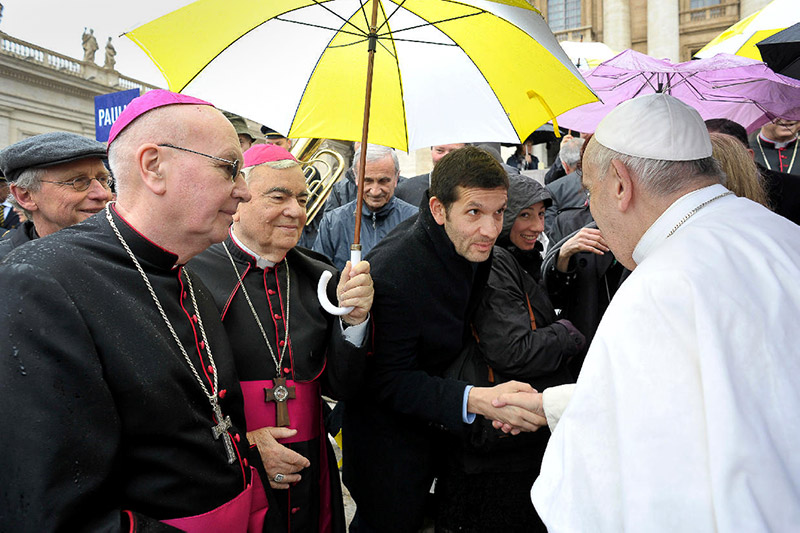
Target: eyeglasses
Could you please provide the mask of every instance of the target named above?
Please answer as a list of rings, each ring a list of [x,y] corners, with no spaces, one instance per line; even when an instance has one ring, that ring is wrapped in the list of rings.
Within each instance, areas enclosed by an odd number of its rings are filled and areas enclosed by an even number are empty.
[[[230,181],[235,182],[240,173],[240,160],[235,160],[233,161],[189,149],[166,143],[157,145],[161,147],[167,147],[203,156],[210,159],[226,163],[228,165],[230,174]]]
[[[114,181],[112,176],[108,175],[93,177],[82,176],[69,181],[38,180],[47,183],[51,183],[62,186],[66,186],[68,185],[73,187],[75,191],[80,192],[86,191],[90,186],[92,181],[96,180],[106,189],[110,190]]]

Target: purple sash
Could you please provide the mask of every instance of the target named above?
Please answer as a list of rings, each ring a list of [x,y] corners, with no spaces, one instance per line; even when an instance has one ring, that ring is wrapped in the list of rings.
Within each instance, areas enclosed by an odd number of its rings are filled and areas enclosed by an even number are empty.
[[[265,492],[257,471],[251,466],[251,482],[245,490],[232,500],[206,513],[189,517],[165,520],[161,522],[190,533],[212,533],[222,531],[229,533],[239,533],[262,532],[268,505]]]
[[[287,380],[286,387],[295,387],[295,398],[287,400],[287,404],[291,429],[296,429],[297,433],[294,437],[278,440],[282,443],[304,442],[317,438],[320,434],[321,404],[320,387],[317,382],[305,383],[297,383],[291,380]],[[265,390],[273,387],[273,380],[259,380],[257,381],[242,381],[241,386],[244,399],[247,430],[251,431],[265,427],[276,427],[276,403],[265,401]]]

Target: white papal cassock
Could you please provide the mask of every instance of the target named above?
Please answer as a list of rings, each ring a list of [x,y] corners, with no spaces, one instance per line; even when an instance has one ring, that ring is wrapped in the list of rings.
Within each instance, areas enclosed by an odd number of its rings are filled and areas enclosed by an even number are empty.
[[[748,200],[730,195],[713,201],[692,215],[670,238],[666,236],[692,209],[726,191],[720,184],[695,191],[679,199],[649,228],[632,254],[638,266],[616,294],[601,323],[588,354],[572,398],[551,439],[544,458],[541,474],[532,488],[533,504],[551,531],[702,532],[761,532],[800,531],[800,227]]]

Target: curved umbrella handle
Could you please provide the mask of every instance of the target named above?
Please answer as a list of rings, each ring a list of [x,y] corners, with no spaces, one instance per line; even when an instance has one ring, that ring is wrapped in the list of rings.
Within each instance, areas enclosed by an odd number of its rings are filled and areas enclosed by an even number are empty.
[[[353,309],[353,307],[339,307],[335,306],[329,301],[326,290],[328,282],[332,277],[332,273],[326,270],[321,274],[317,288],[317,294],[319,302],[323,309],[330,314],[338,316],[343,316],[349,314]],[[351,249],[351,265],[354,266],[361,261],[361,252],[360,248],[356,250]]]

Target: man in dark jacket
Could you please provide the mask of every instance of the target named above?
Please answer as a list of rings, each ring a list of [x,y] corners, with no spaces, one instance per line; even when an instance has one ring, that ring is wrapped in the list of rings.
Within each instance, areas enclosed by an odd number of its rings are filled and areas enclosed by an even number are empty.
[[[397,197],[414,206],[419,206],[425,196],[425,192],[430,187],[431,173],[426,173],[403,180],[399,183],[396,191]],[[464,147],[464,143],[452,143],[454,144],[436,145],[431,147],[431,156],[434,169],[440,160],[452,151]]]
[[[552,204],[547,208],[545,216],[545,232],[549,237],[556,217],[559,212],[566,208],[586,205],[587,196],[581,184],[581,178],[578,172],[581,155],[581,149],[584,143],[583,138],[572,138],[563,143],[558,157],[568,175],[545,186],[552,198]]]
[[[443,430],[460,432],[479,415],[509,419],[514,426],[533,431],[544,421],[521,411],[498,413],[490,402],[505,389],[533,389],[515,381],[491,388],[473,387],[464,382],[442,377],[444,371],[461,351],[468,334],[469,319],[488,276],[493,244],[501,231],[509,181],[503,168],[489,153],[468,146],[444,157],[433,170],[428,205],[411,224],[411,219],[387,237],[369,255],[374,283],[375,355],[367,361],[367,384],[362,394],[347,402],[344,418],[344,480],[358,506],[354,527],[358,532],[417,531],[422,524],[426,499],[441,458]]]
[[[13,204],[22,209],[28,220],[7,234],[0,242],[0,259],[18,246],[36,238],[45,236],[82,221],[100,211],[112,197],[111,189],[112,179],[103,162],[106,156],[105,146],[97,141],[68,132],[53,132],[30,137],[11,145],[0,151],[0,168],[8,181]]]
[[[362,252],[365,255],[399,223],[418,212],[418,208],[397,198],[394,194],[397,186],[399,175],[399,164],[396,153],[391,148],[375,145],[367,145],[362,212],[361,240]],[[350,245],[353,240],[355,228],[355,212],[358,202],[355,200],[324,214],[312,249],[329,258],[339,270],[343,270],[350,257]],[[355,160],[359,161],[360,147],[355,153]]]

